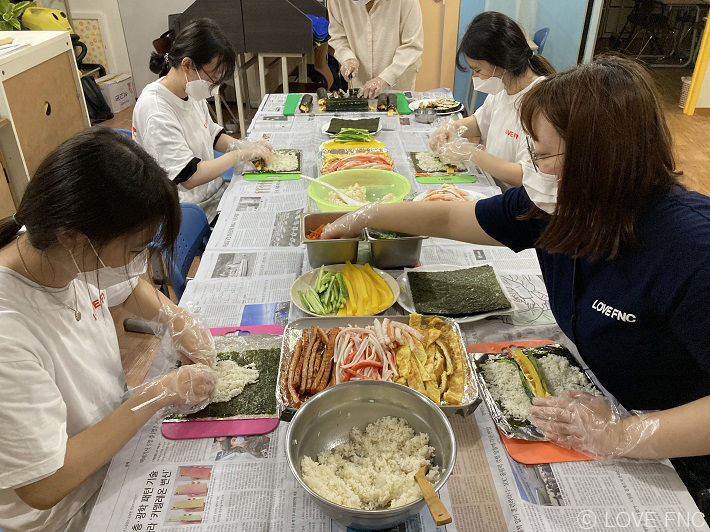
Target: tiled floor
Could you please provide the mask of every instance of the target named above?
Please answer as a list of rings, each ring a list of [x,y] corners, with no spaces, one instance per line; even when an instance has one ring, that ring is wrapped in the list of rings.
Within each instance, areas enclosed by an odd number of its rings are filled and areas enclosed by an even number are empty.
[[[710,138],[710,116],[695,115],[687,117],[678,106],[681,87],[681,76],[690,75],[691,71],[686,69],[653,69],[652,74],[660,90],[667,119],[674,141],[678,168],[684,172],[683,182],[689,188],[710,196],[710,150],[700,148],[700,140]],[[132,386],[140,384],[149,368],[158,342],[154,336],[135,333],[125,333],[122,325],[123,319],[130,316],[119,306],[112,311],[117,328],[122,359],[127,382]],[[131,130],[132,107],[114,115],[114,119],[101,123],[105,126]],[[193,264],[192,273],[197,265]]]

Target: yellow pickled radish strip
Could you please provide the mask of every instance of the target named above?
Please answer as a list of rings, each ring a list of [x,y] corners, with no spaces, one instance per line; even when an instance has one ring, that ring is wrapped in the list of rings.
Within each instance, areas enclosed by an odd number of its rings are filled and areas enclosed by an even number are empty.
[[[523,374],[531,389],[535,397],[549,397],[550,395],[545,389],[540,376],[533,364],[521,350],[512,350],[514,358],[522,370]]]

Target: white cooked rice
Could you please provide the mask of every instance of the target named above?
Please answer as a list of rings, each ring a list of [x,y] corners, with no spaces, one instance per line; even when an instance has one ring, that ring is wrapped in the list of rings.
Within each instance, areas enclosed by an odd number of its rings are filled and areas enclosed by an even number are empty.
[[[434,448],[429,445],[429,435],[425,433],[418,434],[401,418],[383,417],[366,427],[364,432],[354,427],[350,432],[350,440],[318,455],[317,462],[306,456],[301,460],[301,471],[303,480],[312,490],[333,503],[348,507],[369,510],[399,507],[420,499],[422,495],[413,475],[423,466],[430,465],[429,471],[426,476],[434,484],[440,479],[439,467],[432,464]]]
[[[514,364],[506,362],[492,360],[488,360],[483,365],[483,373],[489,391],[494,399],[504,410],[509,415],[521,421],[527,420],[529,416],[530,400],[524,389],[517,369]]]
[[[244,367],[229,359],[217,360],[214,370],[217,377],[215,387],[210,397],[210,402],[221,402],[228,401],[242,393],[245,387],[249,384],[257,382],[259,377],[259,371],[255,369],[253,363]]]
[[[295,152],[289,151],[291,152],[274,152],[271,157],[270,161],[268,165],[268,170],[274,172],[286,172],[298,170],[298,157]]]
[[[422,171],[429,172],[445,172],[447,168],[442,163],[439,159],[434,152],[420,152],[416,154],[417,162]]]
[[[566,358],[562,356],[554,354],[549,354],[545,356],[537,359],[538,366],[545,382],[547,384],[549,393],[556,397],[567,397],[567,390],[584,391],[594,395],[601,396],[601,394],[597,388],[592,385],[580,369],[570,364]]]
[[[532,403],[525,391],[516,365],[488,360],[483,365],[484,377],[490,392],[494,399],[504,410],[509,415],[521,421],[530,421],[529,409]],[[536,359],[542,377],[552,397],[567,398],[567,390],[584,391],[598,396],[602,395],[589,381],[580,369],[570,364],[565,357],[555,354],[549,354]]]
[[[356,183],[344,189],[341,189],[342,193],[354,200],[362,202],[366,202],[366,194],[367,190],[365,186]],[[328,202],[338,205],[347,205],[334,191],[330,191],[328,195]]]

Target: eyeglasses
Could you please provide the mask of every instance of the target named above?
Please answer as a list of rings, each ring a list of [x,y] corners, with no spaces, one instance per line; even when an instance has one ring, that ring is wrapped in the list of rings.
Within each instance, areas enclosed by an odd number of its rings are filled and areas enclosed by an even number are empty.
[[[532,163],[536,171],[540,171],[537,165],[537,161],[559,156],[566,154],[563,152],[551,155],[543,156],[538,156],[534,148],[533,142],[530,137],[526,135],[527,149]]]

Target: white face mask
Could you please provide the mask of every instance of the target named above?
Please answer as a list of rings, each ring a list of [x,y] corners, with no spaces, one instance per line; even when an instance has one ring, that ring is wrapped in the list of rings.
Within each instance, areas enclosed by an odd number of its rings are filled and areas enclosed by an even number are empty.
[[[531,201],[540,209],[549,214],[553,214],[556,208],[556,204],[559,178],[556,175],[546,174],[536,170],[532,162],[528,161],[523,166],[523,185]]]
[[[187,80],[187,76],[185,73],[186,81],[186,86],[185,90],[188,96],[196,100],[204,100],[217,94],[219,87],[217,86],[212,87],[212,85],[209,81],[201,79],[196,69],[195,70],[199,79],[197,80]]]
[[[477,76],[473,76],[473,80],[474,90],[479,92],[483,92],[489,94],[497,94],[505,89],[502,79],[494,76],[496,68],[495,66],[493,73],[488,79],[483,80]]]
[[[75,265],[79,273],[84,273],[87,283],[97,287],[103,289],[123,283],[144,273],[147,269],[148,250],[146,249],[139,253],[128,263],[124,266],[116,268],[106,266],[98,254],[91,241],[88,241],[102,267],[96,270],[84,272],[81,271],[71,251],[70,254]]]

